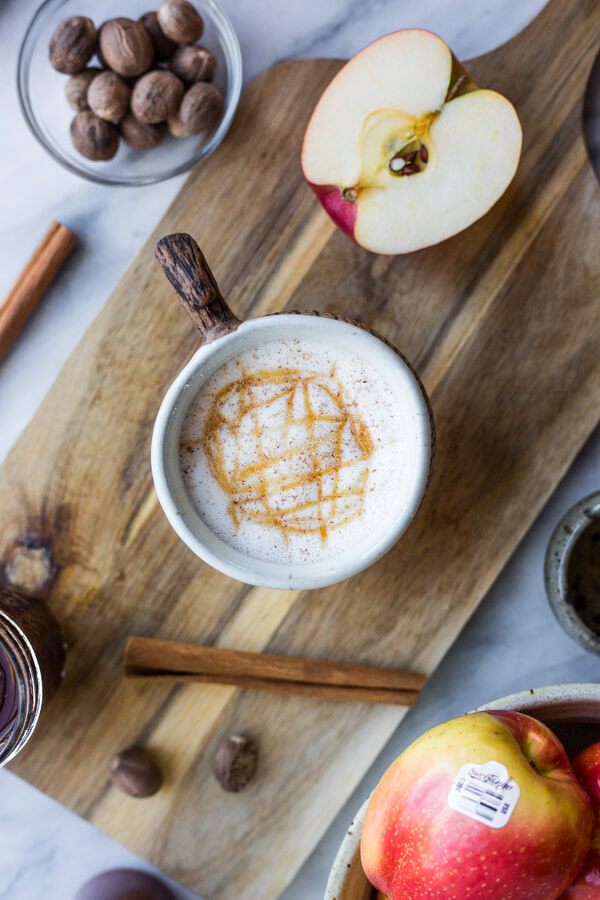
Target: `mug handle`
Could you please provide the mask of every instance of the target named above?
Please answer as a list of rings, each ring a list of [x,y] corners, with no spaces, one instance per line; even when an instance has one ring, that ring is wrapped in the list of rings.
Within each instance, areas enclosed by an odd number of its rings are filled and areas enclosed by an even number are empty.
[[[220,292],[216,281],[199,246],[192,236],[186,233],[175,233],[161,238],[157,243],[155,250],[155,257],[166,277],[178,295],[185,310],[202,337],[202,343],[206,344],[238,328],[240,321],[229,308]]]

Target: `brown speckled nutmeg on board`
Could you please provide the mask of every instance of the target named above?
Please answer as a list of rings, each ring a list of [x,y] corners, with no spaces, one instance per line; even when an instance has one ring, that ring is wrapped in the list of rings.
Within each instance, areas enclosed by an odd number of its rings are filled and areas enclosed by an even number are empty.
[[[131,97],[131,111],[141,122],[153,124],[165,121],[178,111],[185,90],[183,82],[171,72],[158,69],[143,76],[136,82]]]
[[[178,44],[186,45],[193,44],[200,38],[204,30],[204,22],[194,5],[186,0],[163,0],[158,11],[158,21],[164,33]]]
[[[75,74],[82,71],[95,52],[98,38],[98,34],[91,19],[81,16],[73,16],[60,23],[50,40],[49,49],[49,57],[51,65],[58,71],[65,74]]]
[[[223,789],[228,792],[238,793],[246,787],[254,777],[257,762],[258,750],[256,743],[251,739],[238,735],[231,735],[221,743],[214,758],[212,770],[216,779]]]
[[[122,792],[134,798],[144,798],[152,796],[161,788],[163,781],[162,771],[149,752],[142,748],[130,748],[121,752],[112,760],[109,772],[112,783]]]
[[[149,69],[154,57],[154,49],[152,41],[148,32],[141,23],[124,17],[119,17],[107,21],[101,27],[99,33],[99,49],[106,64],[115,72],[126,77],[133,77],[141,74]]]

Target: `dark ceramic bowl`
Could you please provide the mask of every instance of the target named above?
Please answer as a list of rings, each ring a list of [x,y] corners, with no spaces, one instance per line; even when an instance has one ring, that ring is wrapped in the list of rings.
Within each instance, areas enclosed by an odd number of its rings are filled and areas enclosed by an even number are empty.
[[[600,654],[600,491],[583,499],[570,509],[559,522],[551,538],[546,555],[544,572],[547,595],[553,612],[566,633],[588,651]],[[596,569],[598,573],[597,586],[595,576]]]

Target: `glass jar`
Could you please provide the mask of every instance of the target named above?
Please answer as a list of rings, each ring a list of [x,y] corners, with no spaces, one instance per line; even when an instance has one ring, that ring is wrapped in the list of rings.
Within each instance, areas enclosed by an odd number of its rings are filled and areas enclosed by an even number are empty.
[[[65,657],[65,648],[61,628],[42,601],[6,585],[0,585],[0,766],[4,765],[18,753],[30,738],[36,726],[42,709],[55,693],[62,677]]]

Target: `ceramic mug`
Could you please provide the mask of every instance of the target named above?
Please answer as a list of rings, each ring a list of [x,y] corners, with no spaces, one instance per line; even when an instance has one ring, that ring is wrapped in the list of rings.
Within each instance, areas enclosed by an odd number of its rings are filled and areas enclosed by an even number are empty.
[[[271,588],[312,589],[336,583],[366,568],[390,549],[411,522],[422,500],[430,475],[434,446],[433,418],[425,390],[412,368],[398,351],[367,328],[336,316],[315,312],[274,314],[240,322],[228,307],[198,246],[189,234],[174,234],[163,238],[157,243],[156,258],[202,338],[202,345],[169,388],[158,413],[153,434],[151,456],[152,471],[158,499],[168,520],[178,535],[197,556],[218,570],[242,582]],[[362,535],[359,540],[331,557],[285,563],[257,559],[233,547],[208,527],[195,506],[184,483],[179,455],[182,427],[191,403],[207,380],[228,361],[266,342],[283,339],[317,341],[343,349],[376,369],[392,392],[394,404],[402,421],[406,471],[400,496],[389,496],[389,509],[379,524]]]

